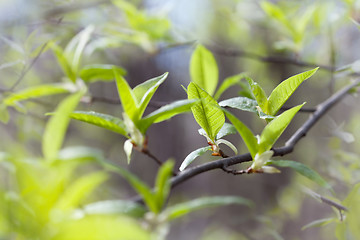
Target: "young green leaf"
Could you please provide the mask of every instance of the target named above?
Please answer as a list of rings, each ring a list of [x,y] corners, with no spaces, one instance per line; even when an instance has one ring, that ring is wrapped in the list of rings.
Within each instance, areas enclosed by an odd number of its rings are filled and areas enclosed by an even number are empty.
[[[235,127],[241,136],[251,155],[253,159],[258,151],[259,146],[256,138],[250,129],[231,113],[225,110],[225,113],[227,117],[232,123]]]
[[[81,91],[70,96],[64,99],[58,106],[54,114],[50,119],[46,125],[44,135],[43,133],[42,149],[44,157],[48,160],[52,160],[56,159],[58,151],[61,147],[66,131],[68,125],[70,120],[69,116],[73,112],[84,93],[84,91]]]
[[[102,183],[108,179],[108,175],[103,172],[94,172],[96,173],[91,173],[81,177],[77,179],[68,187],[67,187],[65,192],[61,196],[56,203],[54,207],[58,209],[63,211],[75,209],[92,191]]]
[[[305,165],[299,162],[287,160],[271,160],[267,163],[270,164],[275,165],[281,167],[289,167],[293,169],[300,174],[313,181],[319,185],[326,188],[330,189],[331,188],[330,184],[325,181],[317,172]]]
[[[162,75],[149,80],[141,84],[140,84],[133,89],[133,92],[136,99],[139,104],[139,109],[137,113],[137,117],[139,120],[142,116],[144,112],[155,92],[162,83],[164,82],[168,75],[168,73],[167,72]]]
[[[124,111],[131,120],[135,120],[135,117],[139,115],[139,106],[137,101],[135,95],[125,79],[115,70],[114,71],[116,81],[119,97]]]
[[[256,107],[258,105],[256,101],[252,99],[245,97],[235,97],[233,98],[227,99],[220,102],[219,103],[220,106],[223,107],[228,107],[250,112],[258,113],[258,111]]]
[[[271,149],[274,144],[281,135],[286,128],[288,126],[295,115],[305,103],[302,104],[294,107],[284,112],[280,115],[276,117],[268,124],[266,126],[262,132],[260,137],[259,146],[259,152],[260,154]]]
[[[105,81],[112,81],[114,78],[114,71],[116,71],[122,76],[126,74],[126,70],[120,67],[112,65],[106,64],[95,64],[91,65],[88,65],[82,68],[80,72],[80,78],[82,79],[86,82],[90,82],[98,80]]]
[[[142,119],[140,120],[139,127],[142,132],[145,133],[148,128],[154,123],[156,123],[164,121],[169,119],[179,114],[190,111],[192,106],[198,101],[194,99],[191,100],[180,100],[166,105],[162,107],[151,113]]]
[[[256,100],[259,107],[261,108],[264,113],[268,114],[268,101],[266,95],[266,94],[259,84],[255,82],[250,78],[247,78],[249,84],[252,92]]]
[[[211,151],[211,147],[209,146],[201,148],[200,148],[192,152],[185,158],[180,167],[179,170],[182,171],[189,165],[198,157],[204,154],[205,152],[210,151]]]
[[[124,144],[124,151],[127,157],[127,162],[129,165],[131,161],[132,151],[134,146],[131,139],[129,139],[125,141]]]
[[[123,214],[136,218],[140,218],[144,216],[147,211],[145,207],[144,206],[133,201],[121,200],[104,200],[106,201],[101,201],[88,204],[83,207],[83,211],[85,214],[96,215],[114,215]]]
[[[144,201],[150,210],[155,213],[157,213],[161,210],[158,207],[155,197],[150,188],[150,187],[131,173],[120,167],[103,161],[101,163],[104,167],[106,170],[120,174],[123,178],[125,178],[134,189],[141,195],[144,200]]]
[[[56,44],[54,42],[50,42],[49,45],[49,46],[53,51],[61,68],[65,74],[71,81],[75,83],[77,78],[76,74],[70,64],[63,51],[61,47],[60,47]]]
[[[197,84],[192,82],[188,87],[188,99],[200,99],[199,103],[196,103],[191,109],[195,119],[200,126],[204,129],[210,139],[214,141],[217,134],[225,123],[225,117],[217,102],[205,91],[198,86]]]
[[[236,128],[231,124],[229,123],[224,123],[224,124],[218,133],[217,132],[216,139],[220,139],[224,137],[225,136],[232,134],[236,134],[237,132]]]
[[[166,162],[160,167],[160,168],[158,172],[155,184],[155,198],[157,203],[158,209],[160,209],[161,210],[168,197],[170,190],[170,182],[169,180],[172,175],[172,173],[174,166],[174,161],[170,160]]]
[[[226,78],[222,83],[214,95],[214,99],[217,100],[219,99],[223,92],[224,92],[229,88],[234,85],[239,84],[243,77],[244,78],[246,75],[244,73],[240,73],[242,74],[239,74]]]
[[[319,68],[315,68],[315,69],[298,74],[289,78],[285,80],[276,87],[272,92],[268,99],[268,112],[263,111],[267,114],[271,115],[275,115],[278,111],[293,93],[298,87],[302,82],[309,78],[314,74],[315,74],[318,69]]]
[[[319,219],[311,222],[302,227],[301,230],[305,230],[309,228],[318,227],[322,227],[328,225],[329,223],[336,222],[337,219],[335,218],[322,218],[324,219]]]
[[[203,197],[192,200],[169,207],[161,214],[169,221],[176,219],[192,212],[206,208],[213,207],[223,206],[232,204],[236,204],[245,205],[249,207],[253,207],[253,203],[251,201],[241,197],[225,196],[218,196],[214,197]]]
[[[97,113],[92,111],[88,112],[80,111],[76,111],[70,114],[70,118],[88,123],[97,126],[113,131],[122,135],[128,138],[128,134],[124,122],[119,118],[114,117],[110,115],[99,113]]]
[[[6,122],[7,124],[10,118],[10,115],[8,111],[7,106],[6,104],[0,103],[0,121],[6,124]]]
[[[190,75],[193,82],[194,82],[212,96],[215,90],[218,83],[218,67],[215,59],[211,52],[203,46],[199,44],[195,50],[191,58],[190,65]]]
[[[9,106],[14,106],[17,102],[40,97],[52,95],[57,94],[66,93],[70,91],[70,90],[66,85],[62,84],[48,84],[46,85],[41,85],[33,87],[30,87],[14,93],[4,99],[4,103]]]

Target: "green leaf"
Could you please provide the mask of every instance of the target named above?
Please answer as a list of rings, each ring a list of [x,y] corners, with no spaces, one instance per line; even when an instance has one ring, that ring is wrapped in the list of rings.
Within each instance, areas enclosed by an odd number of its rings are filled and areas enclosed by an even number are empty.
[[[66,188],[66,191],[60,197],[55,205],[55,209],[66,210],[71,210],[77,207],[86,197],[92,193],[95,188],[108,179],[107,173],[101,172],[94,172],[96,173],[91,173],[81,177],[72,182],[72,184]]]
[[[146,116],[145,118],[141,119],[139,126],[142,132],[145,133],[148,128],[154,123],[155,123],[161,122],[167,120],[179,114],[190,111],[192,107],[197,100],[193,99],[194,100],[181,100],[165,105]]]
[[[132,217],[139,218],[143,217],[147,211],[145,207],[143,205],[136,203],[132,201],[122,200],[104,200],[106,201],[95,202],[90,204],[84,205],[83,210],[85,214],[100,215],[113,215],[124,214]]]
[[[305,230],[309,228],[318,227],[322,227],[328,225],[328,224],[336,221],[336,219],[332,218],[325,218],[323,219],[319,219],[311,222],[302,227],[301,230]]]
[[[186,202],[175,205],[167,208],[162,214],[166,219],[170,221],[183,216],[189,213],[206,208],[213,207],[223,206],[232,204],[236,204],[245,205],[252,208],[253,203],[246,199],[241,197],[225,196],[217,196],[215,197],[205,197],[199,198]]]
[[[118,72],[114,70],[115,78],[116,80],[119,97],[124,111],[131,120],[134,121],[140,110],[139,111],[139,106],[134,93],[126,81]]]
[[[158,172],[155,184],[155,196],[159,211],[160,210],[161,210],[168,197],[170,190],[171,185],[169,180],[172,175],[172,173],[174,166],[174,161],[170,160],[166,162],[160,167],[160,168]]]
[[[220,139],[224,137],[225,136],[232,134],[236,134],[237,132],[236,128],[231,124],[229,123],[224,123],[224,124],[218,133],[217,132],[216,139]]]
[[[240,84],[240,82],[246,75],[244,73],[240,73],[242,74],[239,74],[226,78],[222,83],[216,92],[214,96],[214,99],[217,100],[219,99],[223,92],[224,92],[229,88],[234,85],[239,84]]]
[[[259,107],[261,108],[264,113],[268,114],[268,101],[266,95],[266,94],[259,84],[255,82],[250,78],[247,78],[249,84],[252,92],[256,100]]]
[[[90,82],[98,80],[105,81],[112,81],[114,78],[114,71],[117,71],[119,75],[124,75],[126,74],[126,70],[120,67],[112,65],[106,64],[94,64],[92,65],[88,65],[82,68],[80,72],[80,78],[82,79],[86,82]]]
[[[10,117],[7,107],[8,106],[2,103],[0,103],[0,121],[6,124],[9,121]]]
[[[200,126],[204,129],[210,139],[214,141],[217,134],[225,123],[225,117],[217,102],[205,91],[198,86],[197,84],[192,82],[188,87],[188,99],[200,99],[200,102],[195,104],[191,109],[195,119]]]
[[[231,113],[225,110],[225,113],[227,117],[232,123],[241,136],[251,155],[253,159],[258,151],[258,143],[256,138],[250,129]]]
[[[70,96],[64,99],[58,106],[54,114],[50,119],[45,127],[45,131],[43,135],[42,145],[42,149],[45,159],[50,160],[55,160],[58,152],[62,145],[63,140],[70,120],[69,115],[73,112],[84,93],[84,91],[81,91]]]
[[[104,157],[101,151],[93,148],[92,147],[78,146],[74,146],[72,147],[68,147],[61,149],[58,153],[58,160],[61,161],[97,161],[97,162],[101,161],[105,158]]]
[[[152,240],[151,233],[145,230],[141,226],[141,224],[134,219],[123,215],[87,215],[83,217],[74,219],[72,218],[61,222],[56,225],[57,226],[55,236],[52,237],[51,240],[77,240],[81,239],[92,240],[108,239],[135,240]]]
[[[256,101],[252,99],[245,97],[237,97],[233,98],[227,99],[218,103],[222,107],[228,107],[250,112],[258,113],[258,111],[256,107],[258,105]]]
[[[259,146],[259,152],[260,154],[271,149],[272,148],[274,144],[288,126],[295,115],[305,103],[302,104],[294,107],[284,112],[280,115],[276,117],[268,124],[266,126],[262,132],[260,137]]]
[[[101,163],[105,168],[105,169],[119,174],[128,181],[131,186],[137,191],[137,193],[141,195],[144,200],[144,201],[150,210],[155,213],[157,213],[161,210],[158,207],[155,197],[152,192],[149,186],[136,177],[136,176],[122,168],[106,162],[101,162]]]
[[[70,114],[70,118],[84,122],[110,130],[120,134],[126,137],[128,137],[128,136],[124,122],[119,118],[114,117],[110,115],[99,113],[94,112],[92,111],[88,112],[82,111],[76,111]]]
[[[70,90],[66,85],[62,84],[48,84],[46,85],[41,85],[27,88],[14,93],[13,93],[4,99],[4,103],[9,106],[14,106],[17,102],[27,100],[32,98],[36,98],[46,96],[57,94],[66,93]]]
[[[304,176],[313,181],[319,185],[326,188],[330,189],[331,187],[317,172],[305,165],[299,162],[287,160],[271,160],[267,163],[270,164],[275,165],[281,167],[289,167],[293,169],[300,174]]]
[[[76,81],[76,73],[72,68],[61,47],[60,47],[56,44],[54,42],[50,42],[49,45],[49,46],[53,51],[61,68],[65,74],[71,81],[75,83]]]
[[[202,88],[212,96],[215,90],[218,83],[218,67],[215,59],[211,52],[203,46],[199,44],[192,55],[190,63],[190,73],[192,81],[194,82]]]
[[[282,9],[278,6],[277,5],[267,1],[262,1],[261,4],[262,9],[271,17],[283,24],[283,26],[287,27],[291,27],[289,25],[289,22],[284,13]]]
[[[198,157],[204,154],[205,152],[210,151],[211,151],[211,147],[209,146],[205,146],[207,147],[200,148],[192,152],[185,158],[180,167],[179,170],[182,171],[189,165]]]
[[[137,86],[133,89],[134,96],[136,97],[137,101],[139,104],[139,109],[137,113],[137,117],[139,120],[142,116],[144,112],[155,92],[162,83],[164,82],[168,75],[168,73],[167,72],[162,75],[152,79],[148,80],[145,82]]]
[[[301,83],[312,76],[318,69],[319,68],[315,68],[315,69],[298,74],[287,79],[280,83],[272,92],[268,99],[268,108],[269,106],[268,112],[263,111],[267,114],[271,115],[275,115],[278,111],[293,93],[298,87]]]

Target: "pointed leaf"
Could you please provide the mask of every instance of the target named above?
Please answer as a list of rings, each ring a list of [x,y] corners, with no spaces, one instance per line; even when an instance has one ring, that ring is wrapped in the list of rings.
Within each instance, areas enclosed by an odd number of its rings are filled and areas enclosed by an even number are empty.
[[[230,120],[241,136],[251,155],[253,159],[258,151],[258,145],[256,137],[254,135],[250,129],[231,113],[225,110],[225,113],[228,119]]]
[[[216,92],[214,96],[214,99],[217,100],[219,99],[223,92],[224,92],[229,88],[234,85],[239,84],[243,77],[244,78],[246,75],[244,73],[240,73],[242,74],[239,74],[226,78],[222,83]]]
[[[84,80],[86,82],[91,82],[99,80],[104,81],[112,81],[114,78],[114,71],[116,71],[122,76],[126,74],[126,70],[120,67],[112,65],[106,64],[95,64],[91,65],[88,65],[82,68],[80,72],[80,78]]]
[[[325,181],[317,172],[305,165],[299,162],[287,160],[272,160],[267,163],[281,167],[289,167],[293,169],[300,174],[315,182],[316,183],[321,186],[329,189],[331,188],[330,184]]]
[[[236,98],[232,98],[221,101],[219,104],[222,107],[228,107],[250,112],[258,113],[258,111],[256,107],[258,105],[256,101],[252,99],[245,97],[234,97]]]
[[[191,108],[197,100],[193,99],[191,100],[180,100],[166,105],[160,108],[146,116],[145,118],[141,119],[140,126],[142,132],[146,132],[147,129],[154,123],[162,122],[171,118],[174,116],[187,112],[191,110]]]
[[[305,230],[309,228],[318,227],[322,227],[328,225],[329,223],[336,222],[336,219],[332,218],[326,218],[322,219],[319,219],[311,222],[302,227],[301,230]]]
[[[139,111],[139,107],[134,94],[132,90],[124,78],[115,70],[114,71],[119,96],[124,112],[126,113],[130,119],[134,121],[135,116],[137,116]]]
[[[157,206],[155,197],[152,192],[149,186],[142,181],[136,176],[124,169],[118,166],[105,162],[101,162],[105,169],[119,174],[128,181],[131,186],[135,189],[137,193],[141,195],[148,208],[153,212],[156,213],[160,211]]]
[[[113,131],[122,135],[126,137],[128,137],[128,136],[124,122],[119,118],[114,117],[110,115],[94,112],[92,111],[88,112],[80,111],[76,111],[70,114],[70,118],[84,122],[103,128]]]
[[[256,100],[259,107],[261,108],[264,113],[268,114],[268,101],[266,95],[266,94],[259,84],[255,82],[250,78],[247,78],[249,84],[252,92]]]
[[[108,179],[107,173],[102,172],[98,172],[94,173],[91,173],[81,177],[72,182],[72,184],[66,188],[66,191],[61,196],[55,205],[55,209],[66,210],[70,210],[74,209],[79,206],[79,205],[89,194],[93,192],[93,190],[106,180]]]
[[[61,68],[65,74],[71,81],[75,83],[76,81],[76,74],[67,59],[63,51],[63,49],[53,42],[51,42],[50,41],[49,46],[53,51]]]
[[[268,124],[266,126],[262,132],[260,137],[259,146],[259,153],[262,153],[271,149],[277,140],[290,123],[291,121],[295,115],[305,103],[302,104],[294,107],[284,112],[280,115],[276,117]]]
[[[127,157],[127,163],[130,164],[131,160],[132,151],[133,147],[133,143],[132,143],[131,139],[129,139],[125,141],[124,144],[124,151]]]
[[[188,99],[200,99],[199,103],[196,103],[191,109],[195,119],[200,126],[204,129],[210,139],[214,141],[217,134],[225,123],[225,117],[217,102],[206,92],[194,83],[190,83],[188,87]]]
[[[49,84],[47,85],[41,85],[21,90],[12,94],[4,99],[4,103],[9,106],[14,106],[17,102],[39,97],[52,95],[57,94],[66,93],[70,90],[66,85],[62,84]]]
[[[146,82],[143,84],[141,84],[134,88],[134,93],[135,97],[137,97],[145,90],[146,90],[142,97],[141,96],[141,100],[139,103],[139,107],[138,118],[139,120],[142,116],[145,110],[158,87],[164,82],[168,75],[168,73],[167,72],[162,75],[155,78],[151,79]]]
[[[315,69],[298,74],[287,79],[280,83],[272,92],[268,99],[269,107],[269,111],[267,114],[271,115],[275,115],[278,111],[293,93],[298,87],[301,83],[312,76],[318,69],[319,68],[315,68]]]
[[[174,161],[170,160],[166,162],[165,162],[160,168],[158,172],[155,184],[155,196],[159,210],[161,210],[168,197],[170,191],[170,187],[171,185],[169,180],[172,175],[172,173],[174,166]]]
[[[83,207],[83,210],[85,214],[101,215],[110,215],[115,214],[113,215],[124,214],[133,217],[138,218],[143,217],[146,212],[147,212],[146,208],[142,205],[134,202],[133,201],[121,200],[104,200],[106,201],[101,201],[88,204]]]
[[[215,59],[211,52],[203,46],[199,44],[192,55],[190,63],[190,73],[192,81],[194,82],[202,88],[212,96],[215,90],[218,83],[218,67]]]
[[[189,165],[198,157],[204,154],[205,152],[210,151],[211,151],[211,147],[209,146],[201,148],[200,148],[192,152],[185,158],[180,167],[179,170],[182,171]]]
[[[73,112],[84,93],[85,92],[81,91],[70,96],[64,99],[58,106],[53,116],[49,120],[45,128],[45,131],[43,135],[42,145],[42,149],[45,159],[50,160],[54,160],[57,156],[57,154],[62,145],[65,134],[70,120],[69,115]]]
[[[205,197],[199,198],[186,202],[182,203],[169,207],[162,213],[166,218],[166,219],[170,221],[183,216],[189,213],[206,208],[213,207],[223,206],[232,204],[236,204],[245,205],[252,208],[253,203],[246,199],[241,197],[225,196],[218,196],[216,197]]]

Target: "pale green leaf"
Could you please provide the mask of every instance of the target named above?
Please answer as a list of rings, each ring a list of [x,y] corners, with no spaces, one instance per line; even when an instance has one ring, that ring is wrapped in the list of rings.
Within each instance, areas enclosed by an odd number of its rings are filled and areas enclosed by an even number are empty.
[[[2,103],[0,103],[0,121],[6,124],[6,122],[7,124],[10,118],[10,116],[6,105]]]
[[[84,93],[83,91],[74,94],[64,99],[58,106],[53,116],[49,120],[45,128],[45,131],[43,135],[42,145],[42,149],[45,159],[50,160],[55,160],[58,152],[62,145],[65,134],[70,120],[69,115],[73,112]]]
[[[137,101],[139,104],[139,109],[137,113],[137,118],[140,119],[149,103],[155,92],[162,83],[164,82],[168,75],[168,73],[167,72],[162,75],[152,79],[148,80],[145,82],[137,86],[133,89],[134,96],[136,97]]]
[[[198,84],[191,82],[188,87],[188,99],[200,99],[200,101],[194,105],[191,109],[195,119],[200,126],[204,129],[210,139],[214,141],[217,134],[225,123],[225,117],[217,102],[205,91],[196,85]]]
[[[227,117],[232,123],[241,136],[251,155],[253,159],[258,151],[258,145],[256,137],[254,135],[250,129],[231,113],[225,110],[225,113]]]
[[[124,214],[132,217],[139,218],[144,216],[144,215],[147,211],[145,207],[144,206],[133,201],[121,200],[106,200],[104,201],[96,202],[89,204],[86,205],[82,208],[85,214],[100,215],[113,215]]]
[[[60,84],[48,84],[46,85],[41,85],[27,88],[13,93],[4,99],[4,103],[9,106],[14,106],[17,102],[35,98],[57,94],[65,93],[69,92],[70,88],[69,90],[66,85]]]
[[[239,74],[226,78],[222,83],[214,95],[214,99],[217,100],[219,99],[223,92],[227,91],[226,90],[234,85],[239,84],[243,77],[244,78],[246,75],[244,73],[240,73],[242,74]]]
[[[299,162],[287,160],[272,160],[267,163],[270,164],[275,165],[281,167],[289,167],[293,169],[300,174],[313,181],[319,185],[326,188],[330,189],[331,187],[317,172],[305,165]]]
[[[210,151],[211,151],[211,147],[209,146],[201,148],[200,148],[192,152],[185,158],[180,167],[179,170],[182,171],[189,165],[198,157],[204,154],[205,152]]]
[[[125,141],[124,144],[124,151],[126,155],[127,159],[127,163],[130,164],[131,160],[132,152],[133,148],[133,144],[131,139],[129,139]]]
[[[81,177],[72,182],[72,184],[66,188],[66,190],[61,196],[58,200],[54,207],[57,209],[64,211],[74,209],[79,206],[79,204],[85,200],[87,196],[91,194],[99,185],[108,179],[107,173],[102,172],[94,172],[96,173],[91,173]]]
[[[261,108],[264,113],[268,114],[268,101],[266,95],[266,94],[259,84],[255,82],[250,78],[247,78],[249,84],[252,92],[256,100],[259,107]]]
[[[258,105],[256,101],[252,99],[245,97],[234,97],[236,98],[232,98],[221,101],[219,104],[222,107],[228,107],[250,112],[258,113],[258,111],[256,107]]]
[[[228,147],[232,149],[235,154],[239,153],[238,152],[237,149],[231,142],[224,139],[218,139],[215,143],[217,144],[215,145],[224,144],[228,146]]]
[[[126,137],[128,137],[127,131],[124,123],[120,118],[114,117],[110,115],[99,113],[91,111],[89,112],[80,111],[76,111],[70,114],[70,118],[84,122],[103,128],[113,131],[122,135]]]
[[[318,69],[319,68],[315,68],[315,69],[298,74],[287,79],[280,83],[272,92],[268,99],[268,112],[263,111],[267,114],[271,115],[275,115],[278,111],[293,93],[298,87],[301,83],[312,76]]]
[[[63,161],[101,161],[105,158],[104,157],[101,151],[91,147],[79,146],[74,146],[70,147],[67,147],[60,150],[58,154],[58,160]]]
[[[106,64],[94,64],[92,65],[88,65],[82,68],[80,72],[80,78],[82,79],[86,82],[90,82],[99,80],[104,81],[110,81],[114,79],[114,71],[117,71],[120,75],[124,75],[126,74],[126,70],[120,67],[112,65]]]
[[[215,197],[203,197],[199,198],[186,202],[175,205],[167,208],[162,214],[170,221],[178,218],[188,214],[192,212],[206,208],[222,206],[233,204],[245,205],[249,207],[253,207],[253,203],[251,201],[241,197],[225,196],[217,196]]]
[[[49,46],[52,50],[54,53],[61,68],[65,74],[71,81],[75,83],[77,78],[76,74],[67,59],[61,47],[60,47],[56,44],[54,42],[50,42],[49,45]]]
[[[128,181],[131,186],[135,189],[137,193],[141,195],[144,200],[144,201],[150,210],[155,213],[158,213],[160,210],[157,205],[155,197],[152,191],[148,185],[143,182],[136,176],[124,169],[120,167],[106,162],[102,162],[102,164],[105,168],[105,169],[119,174]]]
[[[190,73],[192,81],[194,82],[202,88],[208,93],[212,96],[213,95],[218,83],[218,67],[215,59],[211,52],[203,46],[199,44],[193,53],[191,58],[190,65]]]
[[[319,219],[311,222],[302,227],[301,230],[305,230],[309,228],[318,227],[322,227],[328,225],[329,223],[336,222],[336,219],[332,218],[326,218],[322,219]]]
[[[164,204],[166,201],[170,192],[170,189],[171,185],[169,180],[172,175],[174,166],[174,161],[170,160],[166,162],[160,167],[160,168],[158,172],[155,184],[155,196],[157,203],[159,211],[163,208]]]
[[[57,224],[56,232],[54,237],[50,238],[50,240],[78,240],[82,239],[91,240],[113,239],[120,240],[151,240],[151,234],[147,231],[142,228],[140,223],[133,218],[122,215],[87,215],[81,218],[70,219]]]
[[[259,153],[262,153],[271,149],[277,140],[288,126],[295,115],[305,103],[302,104],[294,107],[284,112],[280,115],[276,117],[268,124],[266,126],[262,132],[260,137],[259,146]]]
[[[132,90],[125,79],[116,71],[114,69],[115,78],[116,80],[119,97],[124,111],[130,119],[134,121],[135,116],[140,115],[138,114],[139,110],[139,106],[135,96]]]
[[[181,100],[165,105],[151,113],[144,118],[140,120],[140,126],[139,126],[142,132],[146,132],[147,129],[154,123],[162,122],[163,121],[167,120],[179,114],[190,111],[192,107],[197,100],[193,99],[194,100]]]
[[[229,123],[224,123],[224,124],[218,133],[217,132],[216,139],[220,139],[224,137],[225,136],[232,134],[236,134],[237,132],[236,128],[231,124]]]
[[[291,28],[291,27],[287,18],[283,10],[277,5],[268,1],[262,1],[261,4],[262,9],[267,13],[267,15],[276,20],[280,22],[283,26],[287,28]]]

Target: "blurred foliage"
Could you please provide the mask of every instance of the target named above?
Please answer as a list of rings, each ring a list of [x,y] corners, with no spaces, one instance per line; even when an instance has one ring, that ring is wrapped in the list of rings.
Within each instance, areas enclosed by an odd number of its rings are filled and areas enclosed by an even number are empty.
[[[220,239],[360,239],[359,222],[360,180],[359,161],[360,117],[354,97],[348,97],[340,109],[329,113],[299,144],[289,158],[297,160],[302,165],[289,161],[277,162],[282,175],[278,178],[234,176],[226,183],[215,177],[199,183],[195,181],[182,189],[172,192],[169,206],[171,172],[180,165],[188,149],[195,149],[197,143],[191,140],[197,132],[186,135],[186,128],[192,129],[186,120],[181,125],[171,126],[177,134],[167,143],[167,131],[149,126],[190,110],[194,102],[185,100],[174,103],[171,89],[193,82],[191,86],[207,98],[207,110],[216,112],[219,105],[257,113],[252,115],[226,115],[237,128],[253,155],[263,165],[278,161],[267,151],[255,152],[256,135],[244,129],[248,127],[259,134],[267,122],[271,122],[276,111],[267,112],[263,109],[253,81],[241,81],[251,77],[260,83],[263,93],[276,88],[282,80],[320,65],[316,75],[289,98],[294,91],[279,101],[281,106],[288,99],[289,107],[306,101],[310,107],[329,97],[334,91],[347,84],[359,73],[360,54],[355,51],[359,45],[360,0],[274,1],[233,0],[219,1],[111,0],[105,1],[46,1],[2,0],[0,4],[0,136],[0,239],[167,239]],[[213,146],[194,150],[191,161],[202,154],[209,150],[219,154],[219,144],[224,143],[241,154],[246,152],[244,144],[219,138],[236,131],[221,120],[221,126],[202,124],[208,120],[205,109],[198,124],[203,128],[199,133],[210,139]],[[176,162],[168,161],[155,174],[148,165],[149,159],[141,159],[138,154],[130,167],[126,165],[126,156],[118,151],[120,145],[124,145],[127,156],[134,146],[145,153],[152,148],[168,148]],[[191,212],[205,208],[233,204],[252,206],[249,198],[257,204],[251,212],[233,207],[205,216],[205,220]],[[69,116],[117,132],[130,140],[124,141],[90,127],[70,122]],[[144,200],[145,205],[123,199],[135,192],[116,175],[125,179]],[[266,150],[271,148],[291,119],[287,120],[279,133],[265,134],[269,139]],[[160,74],[170,71],[170,78],[153,102],[149,103],[154,93],[167,76]],[[114,73],[117,79],[121,105],[113,105],[114,81]],[[282,143],[301,123],[295,121],[278,141]],[[158,99],[163,99],[170,104],[151,112]],[[226,187],[230,189],[231,195],[240,195],[247,198],[214,195],[225,192]],[[130,114],[139,111],[129,121],[121,113]],[[319,196],[324,197],[336,205],[326,204]],[[155,177],[154,190],[147,182]],[[145,82],[149,75],[161,76]],[[176,139],[184,140],[183,145],[175,144]],[[208,185],[212,187],[211,196],[206,192]],[[290,166],[301,174],[291,174]],[[337,208],[336,204],[343,206],[347,211]],[[230,94],[237,96],[229,102]],[[134,105],[126,106],[132,98]],[[306,166],[318,171],[322,177]],[[189,52],[195,52],[190,59]]]

